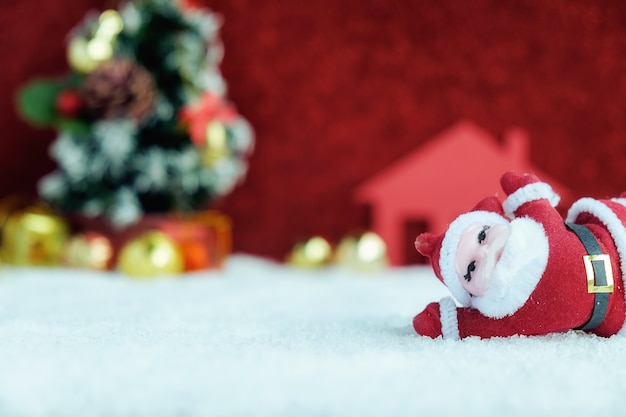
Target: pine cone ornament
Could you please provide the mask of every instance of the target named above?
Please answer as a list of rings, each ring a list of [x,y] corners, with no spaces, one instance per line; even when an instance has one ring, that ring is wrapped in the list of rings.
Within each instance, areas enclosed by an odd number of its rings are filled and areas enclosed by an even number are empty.
[[[129,59],[118,58],[103,63],[85,78],[81,93],[85,108],[89,115],[97,119],[101,118],[108,119],[123,117],[129,118],[139,121],[143,120],[152,110],[156,95],[155,81],[149,72]]]

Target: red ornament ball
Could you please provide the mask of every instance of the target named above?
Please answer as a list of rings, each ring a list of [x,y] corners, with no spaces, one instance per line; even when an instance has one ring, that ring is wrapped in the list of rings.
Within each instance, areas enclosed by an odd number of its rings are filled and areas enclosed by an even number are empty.
[[[67,117],[73,117],[77,116],[83,107],[83,101],[77,91],[71,90],[65,90],[60,93],[57,97],[55,105],[57,112],[61,115]]]

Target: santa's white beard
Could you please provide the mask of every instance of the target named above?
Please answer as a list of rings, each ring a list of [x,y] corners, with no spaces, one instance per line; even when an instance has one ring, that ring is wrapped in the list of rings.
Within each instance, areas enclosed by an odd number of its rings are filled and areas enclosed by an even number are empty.
[[[485,292],[482,296],[471,296],[471,305],[479,310],[488,317],[498,318],[512,314],[524,304],[536,286],[545,270],[549,254],[548,240],[542,225],[529,218],[515,218],[510,223],[510,232],[499,260],[495,261],[495,252],[493,260],[494,264],[492,273]]]

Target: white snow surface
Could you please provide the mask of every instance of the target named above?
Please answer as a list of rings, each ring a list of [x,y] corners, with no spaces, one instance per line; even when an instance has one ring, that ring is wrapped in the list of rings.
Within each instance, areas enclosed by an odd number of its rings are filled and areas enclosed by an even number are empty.
[[[431,302],[449,294],[427,267],[394,268],[367,275],[341,267],[305,271],[250,256],[234,255],[222,270],[144,280],[131,279],[118,274],[78,270],[4,267],[0,273],[0,416],[84,417],[237,416],[549,416],[626,416],[626,339],[619,335],[606,339],[574,331],[540,337],[519,337],[454,341],[419,337],[411,329],[411,318]]]

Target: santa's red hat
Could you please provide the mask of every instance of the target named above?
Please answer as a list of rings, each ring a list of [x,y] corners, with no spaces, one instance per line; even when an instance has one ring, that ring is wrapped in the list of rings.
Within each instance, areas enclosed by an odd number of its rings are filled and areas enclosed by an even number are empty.
[[[445,233],[439,236],[428,233],[419,234],[415,242],[415,248],[423,255],[429,257],[435,274],[447,287],[456,300],[464,307],[469,307],[471,303],[471,295],[461,284],[455,269],[455,257],[462,233],[472,224],[479,223],[487,225],[508,224],[509,220],[505,216],[501,203],[496,197],[492,196],[481,200],[472,210],[457,217],[450,225]]]

